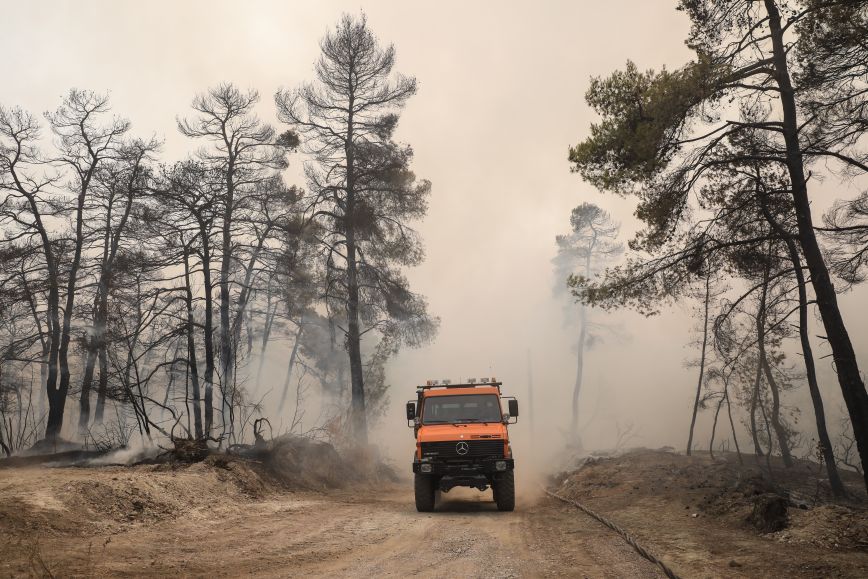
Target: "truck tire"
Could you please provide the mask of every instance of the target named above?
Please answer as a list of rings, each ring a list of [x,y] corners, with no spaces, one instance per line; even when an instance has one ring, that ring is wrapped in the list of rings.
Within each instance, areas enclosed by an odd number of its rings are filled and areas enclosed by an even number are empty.
[[[493,483],[493,495],[499,511],[513,511],[515,506],[515,492],[514,471],[506,471]]]
[[[435,481],[433,476],[417,473],[416,472],[414,481],[415,499],[416,508],[418,512],[433,512],[435,504]]]

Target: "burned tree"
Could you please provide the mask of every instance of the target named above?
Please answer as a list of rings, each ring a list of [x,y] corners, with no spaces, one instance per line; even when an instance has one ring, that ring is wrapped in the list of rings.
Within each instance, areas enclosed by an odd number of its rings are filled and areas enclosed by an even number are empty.
[[[233,274],[244,259],[241,240],[244,223],[250,221],[244,217],[256,210],[255,203],[257,193],[273,172],[286,167],[285,153],[298,143],[292,134],[278,135],[272,127],[260,121],[253,110],[260,97],[254,89],[244,93],[231,84],[222,84],[193,99],[192,107],[197,114],[192,119],[180,119],[177,127],[185,136],[206,141],[210,147],[199,150],[200,161],[209,171],[205,174],[214,179],[209,185],[219,193],[214,200],[220,234],[217,247],[219,259],[219,354],[221,374],[221,412],[224,435],[231,435],[233,427],[232,400],[235,384],[235,351],[233,343],[233,314],[244,316],[247,292],[244,283],[233,279]],[[253,262],[247,265],[248,272],[255,266],[258,256],[255,251],[247,258]],[[233,297],[232,285],[240,286]]]
[[[583,203],[572,210],[570,218],[571,230],[569,234],[556,236],[558,253],[554,260],[556,276],[557,289],[565,289],[567,279],[574,278],[590,279],[601,271],[623,252],[623,245],[616,241],[620,227],[606,211],[591,203]],[[589,323],[586,303],[578,303],[579,335],[577,345],[577,359],[576,374],[571,403],[572,413],[570,433],[578,443],[579,399],[583,381],[585,352],[589,336]]]
[[[104,165],[117,157],[122,137],[129,127],[128,121],[112,118],[101,124],[110,111],[107,97],[87,91],[71,90],[57,111],[45,115],[55,136],[58,152],[52,156],[45,156],[38,149],[40,134],[37,122],[31,115],[19,109],[0,109],[0,188],[4,193],[2,218],[13,229],[13,238],[26,240],[41,250],[48,288],[46,302],[48,348],[46,386],[49,409],[46,427],[46,437],[53,440],[59,436],[63,425],[65,404],[70,385],[69,351],[76,301],[85,253],[90,237],[85,225],[96,176]],[[70,218],[72,232],[52,230],[54,219]]]
[[[316,82],[276,94],[280,119],[299,132],[309,160],[305,167],[316,234],[322,246],[321,259],[325,282],[323,296],[331,312],[339,313],[350,363],[353,430],[358,443],[367,441],[367,421],[362,344],[364,336],[372,331],[397,343],[415,345],[431,336],[435,323],[428,317],[424,300],[412,292],[397,267],[417,265],[424,256],[419,238],[407,221],[425,216],[430,183],[417,180],[410,168],[413,150],[392,140],[400,109],[416,91],[415,79],[391,74],[396,60],[394,46],[382,48],[365,20],[344,16],[336,28],[321,39],[321,54],[315,66]]]

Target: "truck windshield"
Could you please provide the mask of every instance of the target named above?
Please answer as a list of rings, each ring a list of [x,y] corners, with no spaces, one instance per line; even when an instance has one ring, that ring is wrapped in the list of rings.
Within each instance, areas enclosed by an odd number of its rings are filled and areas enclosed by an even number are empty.
[[[426,399],[422,415],[422,424],[481,422],[500,422],[502,418],[500,403],[497,395],[491,394],[475,395],[454,395],[434,396]]]

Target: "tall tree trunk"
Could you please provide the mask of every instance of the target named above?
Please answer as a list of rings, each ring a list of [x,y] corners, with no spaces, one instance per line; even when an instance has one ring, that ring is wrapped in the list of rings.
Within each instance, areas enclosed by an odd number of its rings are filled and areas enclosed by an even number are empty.
[[[781,226],[769,211],[766,197],[760,189],[758,180],[757,193],[762,210],[766,219],[785,242],[795,275],[799,300],[799,335],[806,371],[806,375],[813,406],[820,448],[826,468],[831,488],[836,497],[843,496],[846,492],[839,474],[830,437],[827,428],[823,400],[819,387],[816,372],[816,368],[809,336],[808,319],[808,304],[806,283],[798,249],[792,235]]]
[[[770,412],[771,416],[766,416],[766,420],[770,421],[778,441],[781,453],[785,466],[791,467],[793,463],[790,452],[787,434],[780,417],[780,394],[777,382],[774,378],[769,364],[765,345],[767,310],[767,303],[770,269],[767,264],[763,273],[763,283],[761,297],[755,322],[756,328],[758,355],[758,360],[772,396],[772,408]],[[770,438],[769,445],[769,455],[772,447]],[[765,406],[763,410],[765,417]]]
[[[50,346],[46,340],[40,359],[40,385],[46,385],[47,381]],[[36,421],[37,427],[45,416],[46,393],[45,389],[41,387],[37,392],[36,398],[37,400],[36,409],[37,417]]]
[[[46,439],[53,440],[58,436],[62,425],[65,400],[65,392],[61,396],[58,387],[59,366],[58,368],[61,327],[59,312],[59,283],[57,278],[58,274],[56,269],[49,267],[50,288],[49,289],[48,308],[51,324],[51,334],[46,388],[49,409],[46,421]]]
[[[348,327],[346,336],[351,378],[351,421],[356,444],[367,445],[367,423],[363,368],[361,352],[361,337],[359,303],[359,290],[357,252],[354,225],[356,209],[355,205],[354,124],[353,112],[354,108],[354,95],[350,93],[348,103],[347,130],[345,144],[346,168],[346,191],[347,195],[345,220],[346,228],[347,273],[347,305]]]
[[[724,402],[725,402],[725,397],[721,396],[716,408],[714,415],[711,433],[709,443],[709,454],[710,458],[714,459],[714,443],[717,425],[720,412]]]
[[[724,394],[727,406],[727,411],[735,448],[736,448],[737,455],[740,465],[743,464],[743,460],[738,441],[737,434],[732,414],[731,402],[728,393],[728,379],[726,379],[724,383]]]
[[[577,348],[577,357],[576,378],[573,391],[572,400],[572,416],[571,425],[572,443],[576,444],[581,448],[581,441],[579,437],[579,401],[583,380],[584,353],[587,339],[587,310],[585,304],[580,304],[580,333]],[[596,244],[596,231],[586,249],[584,273],[586,278],[591,278],[591,260]]]
[[[348,319],[347,348],[350,361],[352,425],[357,444],[367,444],[367,427],[362,358],[360,347],[361,337],[359,315],[359,285],[357,275],[355,243],[348,239],[348,264],[347,268],[348,290],[348,302],[347,307]]]
[[[770,420],[779,444],[783,461],[786,467],[789,468],[793,466],[793,461],[789,444],[788,435],[780,417],[780,393],[778,383],[774,378],[764,347],[761,354],[761,362],[764,374],[772,395],[772,406]]]
[[[201,404],[197,357],[195,341],[195,328],[193,312],[193,296],[190,275],[189,252],[189,245],[184,245],[183,255],[184,265],[186,319],[186,334],[188,370],[192,384],[192,412],[194,419],[195,437],[200,440],[204,435],[201,412]]]
[[[764,455],[758,436],[758,429],[756,419],[756,412],[759,401],[761,380],[762,376],[762,369],[758,355],[757,360],[757,364],[749,410],[751,436],[753,441],[755,453],[757,460]]]
[[[773,452],[773,439],[770,425],[764,401],[760,399],[759,404],[766,429],[766,434],[768,442],[768,451],[766,454],[766,463],[770,477],[773,476],[772,473],[771,457]]]
[[[223,215],[221,253],[221,262],[219,282],[220,344],[221,380],[221,409],[222,433],[224,437],[231,436],[234,425],[232,414],[234,383],[234,354],[230,321],[230,272],[232,257],[232,232],[235,188],[234,177],[235,168],[231,145],[227,141],[227,150],[229,154],[228,165],[226,171],[226,197]]]
[[[799,240],[811,278],[818,309],[821,315],[829,344],[831,348],[840,387],[851,421],[862,466],[865,484],[868,489],[868,393],[862,380],[853,347],[837,302],[837,296],[814,231],[798,131],[798,117],[794,91],[788,69],[787,57],[779,11],[775,0],[764,0],[769,19],[770,30],[773,46],[773,58],[783,113],[783,131],[786,148],[786,161],[792,187],[792,195],[798,224]]]
[[[202,252],[201,261],[204,286],[205,308],[205,317],[203,334],[205,354],[205,365],[204,380],[205,384],[204,399],[204,435],[210,437],[213,431],[213,387],[215,367],[213,337],[213,304],[211,266],[210,241],[205,223],[200,219],[199,223],[200,229],[200,240],[202,244]]]
[[[65,399],[65,394],[59,396],[57,385],[60,336],[59,293],[57,274],[57,270],[49,266],[49,295],[47,304],[50,321],[50,337],[46,389],[49,410],[46,420],[46,439],[53,440],[59,433],[59,427],[62,423]]]
[[[698,412],[701,395],[704,374],[708,336],[708,323],[710,304],[710,287],[711,271],[706,272],[704,303],[703,334],[699,372],[695,399],[692,414],[686,451],[686,455],[691,455],[693,443],[694,430]],[[717,412],[715,415],[715,426],[717,419]],[[713,443],[713,431],[712,433],[712,445]],[[718,411],[721,408],[719,404]]]
[[[835,496],[842,496],[846,493],[838,471],[831,440],[827,428],[824,409],[824,405],[817,378],[815,363],[810,342],[808,323],[808,301],[801,261],[795,244],[791,237],[787,236],[786,240],[791,259],[795,270],[799,297],[799,332],[808,383],[813,406],[819,441],[831,487]]]
[[[89,188],[89,184],[99,162],[98,158],[92,158],[91,163],[82,178],[77,198],[75,226],[75,242],[72,260],[68,275],[62,328],[58,353],[60,376],[58,389],[55,393],[55,404],[49,414],[46,436],[52,439],[59,437],[62,429],[64,418],[64,408],[70,384],[70,371],[68,357],[69,344],[71,339],[71,328],[77,285],[77,278],[80,266],[84,242],[84,209],[85,201]]]
[[[77,221],[76,246],[69,274],[60,341],[60,346],[58,350],[59,376],[59,385],[54,394],[54,403],[51,407],[46,434],[49,439],[55,439],[59,437],[63,426],[65,402],[68,394],[71,376],[68,358],[69,345],[71,338],[71,329],[76,289],[77,276],[81,258],[83,239],[83,214],[84,192],[80,197]]]

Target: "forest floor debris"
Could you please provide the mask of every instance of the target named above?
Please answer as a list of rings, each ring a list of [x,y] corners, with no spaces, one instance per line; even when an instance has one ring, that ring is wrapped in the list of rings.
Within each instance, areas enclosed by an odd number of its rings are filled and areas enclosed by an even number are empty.
[[[578,468],[557,476],[553,488],[560,495],[580,502],[617,522],[682,576],[695,577],[738,576],[770,576],[807,577],[813,576],[868,577],[868,500],[857,473],[841,472],[851,496],[835,501],[823,479],[821,465],[802,460],[787,470],[773,458],[770,473],[764,457],[759,465],[752,455],[744,455],[744,465],[740,465],[734,453],[716,453],[713,460],[706,452],[687,456],[668,451],[636,449],[617,456],[590,457],[579,460]]]

